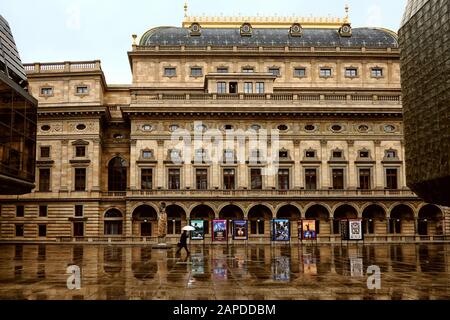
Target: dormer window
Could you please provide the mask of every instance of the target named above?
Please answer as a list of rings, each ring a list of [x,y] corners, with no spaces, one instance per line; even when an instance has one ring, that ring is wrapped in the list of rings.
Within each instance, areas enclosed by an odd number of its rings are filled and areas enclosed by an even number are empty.
[[[247,23],[245,23],[241,26],[240,30],[241,36],[251,36],[252,34],[252,30],[253,32],[251,24]]]

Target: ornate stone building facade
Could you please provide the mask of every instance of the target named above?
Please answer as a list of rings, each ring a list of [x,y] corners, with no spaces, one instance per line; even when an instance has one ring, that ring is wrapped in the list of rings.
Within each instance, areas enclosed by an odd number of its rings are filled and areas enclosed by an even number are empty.
[[[39,101],[37,189],[28,196],[1,199],[1,240],[22,240],[149,241],[157,237],[157,222],[160,204],[166,204],[168,238],[178,239],[181,228],[193,219],[249,219],[249,242],[270,242],[270,219],[289,218],[294,239],[298,221],[305,218],[317,220],[319,242],[340,242],[340,219],[363,218],[366,241],[406,241],[443,239],[450,231],[449,215],[445,208],[424,203],[406,187],[398,41],[395,33],[384,29],[352,28],[348,19],[313,18],[219,18],[186,16],[182,27],[161,27],[148,30],[137,43],[137,36],[128,55],[133,76],[132,85],[107,85],[99,61],[31,64],[26,66],[32,93]],[[268,135],[273,138],[264,147],[251,145],[255,134],[261,140]],[[230,145],[223,143],[221,136],[235,135]]]

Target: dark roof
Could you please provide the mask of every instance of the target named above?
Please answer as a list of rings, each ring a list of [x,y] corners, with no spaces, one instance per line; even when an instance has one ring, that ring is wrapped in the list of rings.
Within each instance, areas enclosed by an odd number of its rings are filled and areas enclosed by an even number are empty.
[[[182,45],[191,46],[270,46],[319,47],[356,47],[379,48],[398,48],[398,40],[396,34],[391,31],[383,29],[367,28],[353,28],[351,37],[341,37],[337,29],[304,29],[301,37],[291,37],[288,29],[253,29],[253,36],[241,36],[239,29],[216,29],[214,28],[202,29],[200,36],[190,36],[190,30],[185,28],[169,27],[159,27],[150,30],[144,34],[140,42],[141,46],[152,46],[157,45],[178,46]]]

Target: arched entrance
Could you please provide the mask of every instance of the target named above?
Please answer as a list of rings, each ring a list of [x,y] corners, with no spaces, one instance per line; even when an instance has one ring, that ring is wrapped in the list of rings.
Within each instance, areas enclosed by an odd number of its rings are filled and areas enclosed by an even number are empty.
[[[311,207],[307,210],[305,214],[305,218],[308,220],[316,220],[316,231],[317,235],[321,234],[326,236],[331,234],[331,228],[329,222],[330,214],[329,216],[329,211],[323,206],[318,204]]]
[[[418,219],[419,217],[418,224],[418,234],[422,236],[426,236],[441,235],[443,234],[443,214],[440,208],[432,204],[428,204],[420,209]]]
[[[168,223],[167,224],[167,234],[170,235],[180,235],[182,227],[186,224],[186,215],[185,210],[181,207],[177,205],[169,205],[166,209]]]
[[[353,206],[346,204],[342,205],[336,209],[334,213],[333,228],[333,233],[336,234],[340,234],[341,230],[341,225],[340,221],[342,220],[355,219],[359,218],[356,210]]]
[[[242,220],[244,219],[244,215],[243,210],[239,207],[235,205],[230,204],[221,209],[219,213],[219,218],[228,221],[228,232],[231,236],[232,232],[232,226],[233,220]]]
[[[366,235],[385,234],[386,232],[386,213],[384,209],[380,206],[375,204],[373,204],[364,209],[363,214],[363,230]]]
[[[127,190],[127,163],[122,157],[116,157],[109,161],[108,168],[108,191],[113,192],[122,192]]]
[[[258,205],[252,208],[251,208],[248,215],[248,219],[250,224],[250,235],[263,235],[270,232],[270,222],[273,217],[271,210],[267,207],[263,205]]]
[[[290,221],[290,235],[295,238],[298,234],[297,235],[292,231],[297,230],[298,230],[298,225],[300,218],[301,220],[301,215],[300,210],[296,207],[292,205],[285,205],[279,209],[277,213],[277,219],[286,219]]]
[[[148,205],[141,205],[135,209],[132,216],[133,222],[133,228],[132,226],[134,236],[148,237],[157,236],[155,233],[157,227],[157,223],[158,217],[156,210],[152,207]]]
[[[389,223],[389,234],[408,235],[413,235],[415,234],[414,211],[408,206],[403,204],[399,204],[391,212]]]
[[[123,231],[123,216],[121,212],[117,209],[110,209],[105,213],[104,220],[104,234],[107,236],[115,236],[122,235]]]
[[[210,234],[210,229],[211,221],[215,219],[215,214],[213,209],[207,205],[199,205],[192,210],[190,216],[190,220],[203,220],[205,221],[204,226],[204,230],[205,234]]]

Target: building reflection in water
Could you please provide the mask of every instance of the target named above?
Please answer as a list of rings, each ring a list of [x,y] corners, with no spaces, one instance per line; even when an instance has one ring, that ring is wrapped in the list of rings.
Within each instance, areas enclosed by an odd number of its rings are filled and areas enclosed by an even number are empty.
[[[182,299],[187,297],[198,298],[238,298],[241,292],[251,292],[251,299],[278,299],[282,298],[303,299],[321,298],[328,299],[450,299],[449,281],[450,275],[448,253],[450,245],[413,244],[364,246],[357,244],[322,246],[317,245],[295,246],[278,245],[270,246],[191,246],[192,255],[188,258],[183,254],[181,259],[175,255],[175,250],[162,251],[140,246],[97,246],[3,245],[0,251],[1,279],[0,299],[76,299],[80,298],[95,299]],[[82,291],[72,292],[65,289],[66,267],[73,264],[82,267]],[[366,271],[370,265],[380,266],[382,273],[382,289],[375,292],[366,289]],[[235,286],[238,280],[240,289]],[[271,285],[277,289],[269,289]]]

